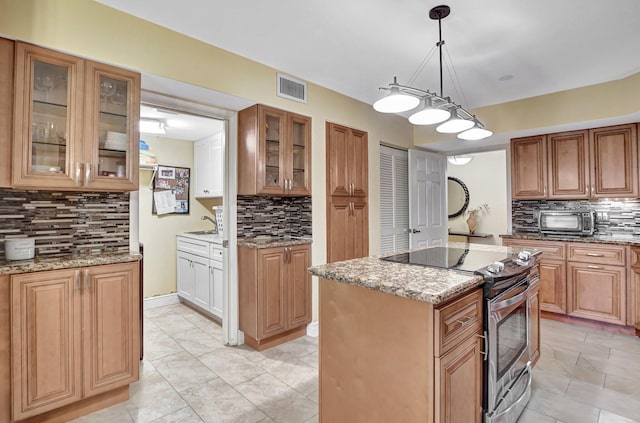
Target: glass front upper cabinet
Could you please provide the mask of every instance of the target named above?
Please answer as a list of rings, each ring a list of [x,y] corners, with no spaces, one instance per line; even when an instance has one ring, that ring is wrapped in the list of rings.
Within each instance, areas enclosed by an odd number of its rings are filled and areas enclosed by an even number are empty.
[[[291,161],[290,172],[289,193],[301,195],[310,195],[310,161],[311,153],[310,149],[311,131],[311,123],[310,118],[290,113],[289,116],[290,142],[291,148],[290,153]]]
[[[72,56],[24,43],[17,42],[16,47],[16,86],[14,104],[14,137],[12,185],[17,187],[48,188],[87,190],[91,189],[116,191],[137,189],[137,153],[140,77],[137,73],[92,62]]]
[[[115,186],[119,189],[137,189],[137,169],[139,134],[138,124],[139,118],[139,95],[140,79],[139,74],[110,66],[93,62],[88,62],[87,70],[88,80],[87,110],[85,138],[93,142],[87,161],[92,164],[84,171],[89,181],[88,185],[102,190]]]

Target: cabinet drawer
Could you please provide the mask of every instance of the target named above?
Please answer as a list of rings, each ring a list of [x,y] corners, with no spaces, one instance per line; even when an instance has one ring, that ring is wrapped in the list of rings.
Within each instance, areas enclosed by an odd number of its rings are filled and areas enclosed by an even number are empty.
[[[211,243],[209,253],[209,257],[214,261],[222,262],[223,260],[224,252],[222,247],[212,244]]]
[[[608,246],[597,244],[573,243],[568,243],[568,261],[600,264],[617,265],[621,266],[625,265],[626,247],[622,246]]]
[[[481,330],[482,326],[482,290],[478,289],[473,292],[443,306],[435,310],[435,344],[436,356],[442,356],[465,339]]]
[[[565,260],[565,242],[549,241],[521,240],[503,239],[503,245],[514,248],[525,249],[530,249],[534,248],[542,251],[540,258],[544,259]]]
[[[210,244],[207,242],[185,237],[177,236],[177,250],[197,255],[203,257],[209,258],[209,252]]]

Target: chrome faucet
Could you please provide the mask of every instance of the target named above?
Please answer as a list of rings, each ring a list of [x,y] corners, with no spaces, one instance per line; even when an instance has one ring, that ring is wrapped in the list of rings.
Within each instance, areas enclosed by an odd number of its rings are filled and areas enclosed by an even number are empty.
[[[205,215],[201,217],[201,220],[208,220],[213,223],[215,231],[216,233],[217,231],[217,224],[215,220],[214,220],[210,217]]]

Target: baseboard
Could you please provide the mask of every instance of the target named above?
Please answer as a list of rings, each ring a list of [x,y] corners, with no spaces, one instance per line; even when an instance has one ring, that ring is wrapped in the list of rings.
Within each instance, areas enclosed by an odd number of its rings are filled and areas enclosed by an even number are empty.
[[[144,301],[143,307],[145,310],[150,309],[171,305],[180,303],[179,301],[177,293],[173,293],[169,294],[163,295],[145,298]]]
[[[306,332],[307,336],[316,337],[320,336],[319,335],[319,321],[314,321],[316,322],[312,322],[307,325]]]

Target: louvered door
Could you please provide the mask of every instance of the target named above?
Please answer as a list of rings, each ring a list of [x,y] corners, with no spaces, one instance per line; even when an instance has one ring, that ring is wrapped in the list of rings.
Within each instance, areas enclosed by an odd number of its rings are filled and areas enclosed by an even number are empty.
[[[380,150],[380,242],[381,252],[391,252],[409,248],[409,234],[408,183],[408,151],[382,146]]]

